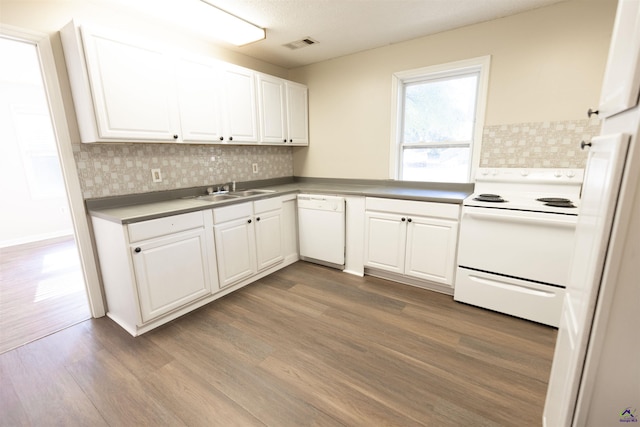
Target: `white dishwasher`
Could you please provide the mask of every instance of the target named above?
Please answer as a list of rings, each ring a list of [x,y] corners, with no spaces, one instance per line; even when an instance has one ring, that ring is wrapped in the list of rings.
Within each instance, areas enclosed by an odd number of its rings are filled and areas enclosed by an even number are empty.
[[[298,210],[298,220],[300,255],[301,259],[336,268],[344,269],[345,259],[345,201],[344,197],[320,195],[301,194],[297,196]]]

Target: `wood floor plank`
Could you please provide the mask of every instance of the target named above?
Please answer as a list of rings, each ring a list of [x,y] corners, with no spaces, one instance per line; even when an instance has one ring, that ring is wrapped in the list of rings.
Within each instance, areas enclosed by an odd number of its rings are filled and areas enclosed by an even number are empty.
[[[131,337],[108,318],[90,320],[0,355],[1,412],[0,425],[47,425],[45,417],[65,425],[124,425],[353,426],[391,425],[396,426],[505,426],[540,425],[556,333],[555,329],[456,302],[449,296],[368,276],[359,277],[301,261],[139,337]]]

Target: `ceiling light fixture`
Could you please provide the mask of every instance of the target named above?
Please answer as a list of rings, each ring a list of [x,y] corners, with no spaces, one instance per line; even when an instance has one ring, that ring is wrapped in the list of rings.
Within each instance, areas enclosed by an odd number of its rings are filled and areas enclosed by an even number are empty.
[[[215,37],[226,41],[237,46],[245,45],[266,38],[265,28],[261,28],[243,19],[229,13],[219,8],[206,0],[200,0],[202,4],[208,5],[207,11],[203,11],[204,16],[200,20],[210,21],[210,31],[215,32]]]
[[[226,42],[238,46],[245,45],[260,40],[265,39],[266,35],[265,29],[257,26],[218,8],[209,1],[201,0],[113,0],[130,7],[135,8],[147,15],[152,15],[157,18],[180,27],[186,28],[203,36]]]

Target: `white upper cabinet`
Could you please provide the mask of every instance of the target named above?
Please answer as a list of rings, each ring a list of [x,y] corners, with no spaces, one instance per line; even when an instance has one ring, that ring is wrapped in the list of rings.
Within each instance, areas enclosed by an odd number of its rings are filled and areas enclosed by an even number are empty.
[[[261,142],[265,143],[299,145],[308,145],[308,113],[307,90],[306,86],[268,75],[258,74],[258,95]]]
[[[308,132],[308,90],[306,86],[288,81],[286,82],[287,104],[287,116],[288,142],[293,145],[309,145]]]
[[[153,47],[144,47],[139,43],[114,35],[108,31],[82,27],[81,35],[72,23],[61,31],[68,71],[72,84],[72,92],[83,142],[140,140],[145,141],[173,141],[179,139],[179,124],[176,116],[175,99],[171,61],[160,49]]]
[[[265,101],[260,112],[258,105],[257,72],[210,58],[169,54],[166,48],[121,33],[87,26],[80,27],[73,21],[60,31],[82,142],[183,142],[192,143],[249,144],[270,143],[307,144],[307,95],[305,86],[274,77],[265,79]],[[264,139],[260,138],[260,127],[265,133]],[[259,127],[259,116],[264,118]]]
[[[599,118],[603,119],[609,117],[633,107],[638,104],[640,89],[640,2],[636,0],[619,0],[618,9],[611,42],[611,46],[607,63],[599,108]]]
[[[260,132],[261,138],[261,142],[268,143],[286,143],[288,139],[286,125],[286,94],[285,81],[276,77],[262,74],[258,74],[257,80],[258,84]]]
[[[223,108],[225,113],[223,141],[229,143],[243,142],[254,143],[258,143],[258,133],[256,101],[255,72],[245,68],[234,66],[230,64],[225,64],[221,72],[221,81],[224,88]]]
[[[176,63],[175,67],[179,112],[181,127],[182,140],[186,142],[219,142],[222,135],[223,118],[221,112],[221,91],[218,76],[219,67],[217,63],[198,58],[180,58]]]

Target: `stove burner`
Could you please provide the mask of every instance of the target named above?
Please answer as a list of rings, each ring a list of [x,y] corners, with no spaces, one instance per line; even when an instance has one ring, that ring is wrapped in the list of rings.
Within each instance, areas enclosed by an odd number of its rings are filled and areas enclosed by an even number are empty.
[[[536,199],[538,201],[548,203],[572,203],[571,200],[564,198],[552,197],[548,197],[544,198],[545,197]]]
[[[474,200],[478,201],[487,202],[501,203],[506,202],[500,195],[484,193],[485,194],[479,194]]]
[[[544,203],[547,206],[553,207],[568,208],[576,208],[576,206],[569,200],[565,201],[552,201]]]

